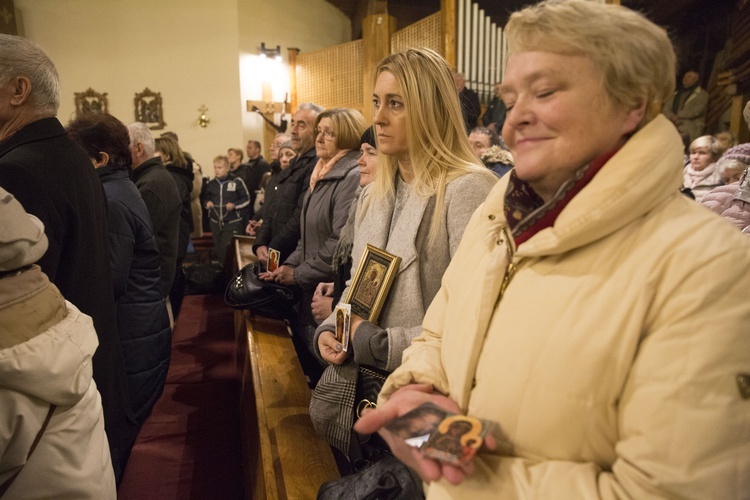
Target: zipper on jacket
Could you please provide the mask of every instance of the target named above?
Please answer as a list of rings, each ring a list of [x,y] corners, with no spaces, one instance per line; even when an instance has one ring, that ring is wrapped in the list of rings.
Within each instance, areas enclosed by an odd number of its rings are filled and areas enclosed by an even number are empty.
[[[514,262],[513,257],[514,259],[513,239],[508,226],[502,226],[501,228],[503,237],[505,241],[508,262],[500,289],[497,301],[495,307],[498,305],[517,270],[519,262]]]

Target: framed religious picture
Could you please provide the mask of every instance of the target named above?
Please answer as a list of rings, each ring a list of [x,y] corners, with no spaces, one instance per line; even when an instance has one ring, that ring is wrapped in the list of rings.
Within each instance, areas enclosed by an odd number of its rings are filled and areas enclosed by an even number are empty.
[[[399,267],[401,258],[368,244],[358,267],[345,302],[351,305],[351,313],[355,314],[372,323],[376,323],[382,310],[389,291]]]
[[[143,92],[135,94],[134,102],[135,112],[135,120],[147,124],[151,130],[160,130],[165,128],[166,124],[164,120],[161,94],[158,92],[154,92],[146,87]]]
[[[76,117],[92,115],[108,114],[108,104],[107,93],[99,93],[90,88],[83,92],[74,94],[75,98],[76,113]]]

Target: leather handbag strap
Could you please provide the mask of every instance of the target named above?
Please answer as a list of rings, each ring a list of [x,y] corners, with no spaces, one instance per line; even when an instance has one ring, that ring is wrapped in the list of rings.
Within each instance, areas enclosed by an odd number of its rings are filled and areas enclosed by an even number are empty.
[[[31,446],[26,458],[26,462],[10,477],[5,482],[0,485],[0,498],[3,496],[12,484],[28,461],[38,444],[47,427],[56,408],[57,405],[51,404],[46,417],[41,428],[37,434]]]

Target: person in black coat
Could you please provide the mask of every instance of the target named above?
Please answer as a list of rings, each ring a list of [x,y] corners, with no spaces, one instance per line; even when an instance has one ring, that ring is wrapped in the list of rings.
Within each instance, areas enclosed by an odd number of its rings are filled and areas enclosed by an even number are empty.
[[[22,37],[0,34],[0,74],[7,78],[0,82],[0,186],[15,196],[25,209],[43,222],[49,243],[49,249],[38,262],[43,271],[67,299],[92,318],[99,340],[99,346],[93,358],[93,375],[102,399],[107,433],[116,479],[120,481],[137,428],[128,417],[129,404],[116,321],[107,232],[107,206],[103,188],[85,152],[68,138],[62,125],[55,117],[59,104],[59,79],[53,63],[39,47]]]
[[[455,86],[458,93],[462,112],[466,128],[467,134],[477,125],[477,121],[481,111],[479,100],[477,93],[465,86],[466,82],[464,74],[456,73],[454,79]]]
[[[155,147],[157,155],[161,157],[163,164],[175,182],[181,202],[180,220],[178,238],[177,256],[174,280],[169,295],[175,321],[178,317],[185,291],[185,276],[183,270],[183,262],[186,256],[192,232],[194,228],[191,203],[191,194],[193,187],[194,174],[192,170],[192,162],[186,158],[177,141],[171,137],[165,136],[155,139]]]
[[[493,131],[499,135],[502,131],[506,116],[506,107],[500,96],[501,83],[499,82],[493,86],[493,97],[481,119],[483,126]]]
[[[177,185],[162,163],[160,157],[154,157],[155,151],[154,139],[148,127],[139,121],[128,125],[133,172],[131,178],[137,187],[148,209],[160,254],[161,286],[162,296],[167,297],[173,284],[178,254],[179,232],[182,204]]]
[[[159,254],[148,211],[138,190],[128,176],[131,163],[128,131],[124,124],[111,115],[89,115],[77,119],[66,127],[68,135],[84,149],[93,163],[107,195],[110,259],[114,283],[114,296],[117,306],[117,322],[123,359],[127,375],[132,415],[138,425],[142,425],[163,391],[171,355],[171,332],[165,299],[160,290]]]
[[[261,154],[261,145],[259,141],[253,140],[249,140],[247,144],[246,149],[248,156],[248,161],[242,164],[234,170],[229,173],[233,176],[242,178],[249,192],[250,198],[250,202],[248,208],[243,211],[245,222],[253,218],[255,212],[254,209],[257,192],[261,187],[261,182],[264,174],[270,170],[270,165]]]
[[[260,262],[266,264],[268,257],[268,248],[280,250],[282,263],[295,250],[300,237],[300,219],[304,196],[308,189],[311,174],[318,160],[314,146],[315,133],[314,128],[315,119],[323,109],[315,104],[303,103],[293,116],[291,133],[293,146],[300,155],[291,162],[289,167],[279,174],[273,199],[267,210],[265,221],[256,233],[256,239],[253,249]]]

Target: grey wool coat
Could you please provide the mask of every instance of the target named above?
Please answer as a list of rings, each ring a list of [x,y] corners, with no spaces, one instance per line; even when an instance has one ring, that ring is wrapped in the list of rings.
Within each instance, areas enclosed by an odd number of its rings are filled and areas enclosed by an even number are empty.
[[[346,222],[351,202],[359,183],[359,170],[357,166],[358,151],[352,150],[342,157],[323,178],[316,183],[315,188],[311,193],[308,186],[304,198],[300,220],[301,236],[295,251],[285,260],[284,264],[294,266],[295,279],[302,289],[314,291],[319,282],[333,280],[333,273],[331,265],[333,254],[339,238],[339,232]]]
[[[475,210],[485,199],[497,180],[491,172],[466,174],[451,181],[446,188],[441,229],[435,242],[430,244],[429,238],[430,224],[435,208],[435,196],[428,198],[419,197],[410,190],[396,227],[391,228],[395,199],[389,199],[367,204],[373,186],[365,187],[358,201],[353,250],[351,277],[355,275],[367,243],[398,256],[402,259],[377,326],[366,322],[357,329],[352,346],[354,355],[341,365],[329,365],[314,392],[310,410],[316,429],[327,437],[331,443],[348,453],[353,414],[354,397],[359,364],[369,364],[391,372],[400,365],[402,353],[421,332],[421,324],[426,310],[440,287],[442,276],[458,246],[468,221]],[[313,345],[319,357],[317,338],[323,331],[334,331],[334,316],[332,315],[318,327]],[[348,286],[341,296],[343,301],[348,293]]]

